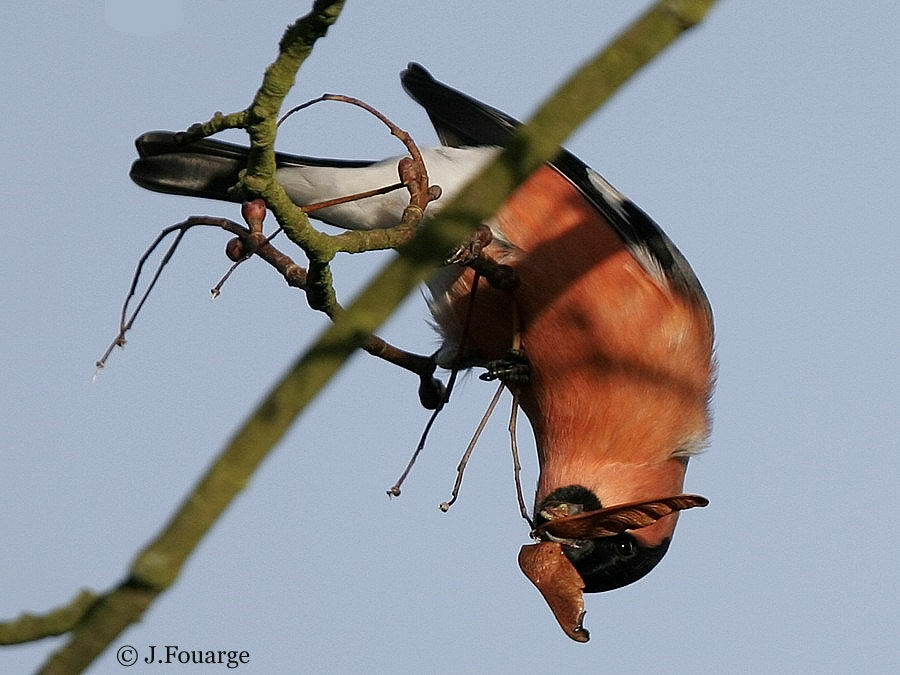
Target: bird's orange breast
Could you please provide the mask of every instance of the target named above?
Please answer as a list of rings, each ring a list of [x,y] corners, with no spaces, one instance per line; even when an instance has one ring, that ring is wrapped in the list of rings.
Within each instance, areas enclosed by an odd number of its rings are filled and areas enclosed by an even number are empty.
[[[704,303],[672,290],[662,278],[654,278],[631,253],[617,232],[568,180],[551,167],[543,167],[519,188],[496,216],[496,226],[513,248],[492,244],[486,253],[516,269],[521,283],[512,295],[491,289],[483,281],[477,296],[468,343],[469,352],[481,359],[499,358],[511,346],[513,303],[519,315],[522,345],[531,363],[531,383],[520,390],[521,404],[534,429],[542,467],[537,499],[560,485],[602,483],[597,494],[604,503],[656,498],[680,492],[684,461],[672,458],[674,452],[688,454],[702,442],[708,430],[707,405],[712,379],[712,324]],[[463,321],[472,272],[465,273],[450,292],[457,321]]]

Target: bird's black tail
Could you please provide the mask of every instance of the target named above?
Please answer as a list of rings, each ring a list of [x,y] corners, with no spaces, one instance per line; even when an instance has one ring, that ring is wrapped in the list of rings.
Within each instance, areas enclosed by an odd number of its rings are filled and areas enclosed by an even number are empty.
[[[237,183],[239,170],[246,167],[247,148],[218,141],[205,139],[189,144],[179,143],[177,133],[166,131],[153,131],[142,134],[135,142],[139,157],[131,166],[130,177],[138,185],[150,190],[171,194],[193,196],[232,201],[237,201],[229,195],[229,189]]]
[[[178,133],[167,131],[150,131],[139,136],[135,142],[139,157],[131,166],[130,178],[141,187],[157,192],[239,202],[240,196],[229,191],[238,181],[239,172],[246,167],[248,151],[246,147],[211,139],[204,139],[187,144],[180,141]],[[307,157],[276,153],[276,164],[278,168],[311,166],[346,167],[359,167],[369,165],[371,161],[336,160]]]

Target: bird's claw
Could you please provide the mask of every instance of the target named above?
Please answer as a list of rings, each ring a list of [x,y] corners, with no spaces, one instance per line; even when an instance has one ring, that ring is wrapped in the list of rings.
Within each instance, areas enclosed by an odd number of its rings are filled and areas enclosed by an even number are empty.
[[[476,260],[482,257],[483,249],[492,241],[493,237],[491,230],[487,225],[480,224],[465,243],[461,244],[451,256],[446,259],[445,264],[449,265],[456,264],[465,266],[469,266]]]
[[[491,361],[486,364],[486,372],[481,374],[478,378],[484,381],[502,380],[506,385],[526,385],[530,382],[531,366],[523,349],[510,349],[504,358]]]

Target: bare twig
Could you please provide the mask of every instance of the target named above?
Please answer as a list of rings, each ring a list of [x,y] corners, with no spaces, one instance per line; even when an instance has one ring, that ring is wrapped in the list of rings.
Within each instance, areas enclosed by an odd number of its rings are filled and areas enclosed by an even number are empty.
[[[519,457],[517,442],[517,432],[518,392],[513,392],[510,420],[508,427],[513,461],[514,477],[517,499],[521,516],[529,524],[529,529],[533,529],[533,522],[529,514],[523,495],[520,477],[521,468]]]
[[[467,345],[473,311],[480,278],[479,273],[475,272],[469,294],[466,317],[464,321],[462,335],[455,354],[453,366],[443,398],[439,406],[434,411],[429,419],[412,456],[403,472],[397,481],[388,491],[388,496],[399,496],[401,492],[401,486],[410,472],[421,451],[424,447],[428,434],[434,422],[444,403],[449,400],[459,372]]]
[[[510,419],[508,426],[510,437],[510,443],[513,462],[514,478],[517,499],[521,516],[529,524],[529,529],[533,529],[533,522],[530,517],[524,500],[520,477],[521,467],[519,459],[517,440],[517,419],[519,395],[519,386],[511,386],[512,400]],[[518,307],[514,302],[512,309],[512,349],[518,351],[522,349],[521,338],[521,325]]]
[[[442,512],[446,512],[456,502],[461,486],[465,469],[476,444],[486,424],[493,412],[505,387],[504,383],[500,383],[470,441],[457,467],[457,476],[451,493],[451,497],[448,501],[442,502],[439,506]]]
[[[396,497],[400,496],[402,492],[401,488],[417,459],[420,453],[424,447],[429,433],[441,408],[439,407],[434,409],[427,422],[421,435],[418,443],[407,465],[396,482],[387,491],[388,496],[392,497]]]
[[[429,202],[439,197],[441,193],[431,191],[428,183],[427,168],[418,147],[408,132],[402,129],[374,107],[357,98],[339,94],[324,94],[319,97],[294,107],[284,114],[278,121],[279,126],[286,119],[293,114],[314,104],[325,101],[342,102],[362,108],[383,122],[388,128],[391,134],[402,141],[411,157],[412,163],[401,164],[401,174],[406,174],[402,183],[410,190],[412,204],[424,210]]]
[[[243,204],[242,211],[250,229],[228,219],[208,216],[193,216],[182,222],[164,229],[141,257],[133,277],[121,314],[119,332],[97,364],[98,373],[104,367],[115,346],[124,347],[126,334],[132,327],[165,265],[170,261],[181,238],[191,227],[204,226],[216,227],[237,235],[226,246],[226,254],[234,263],[211,291],[212,298],[218,296],[224,284],[238,266],[255,254],[278,271],[288,285],[305,291],[307,287],[307,271],[270,243],[281,231],[280,227],[268,236],[263,236],[261,231],[265,208],[261,200]],[[420,379],[420,399],[426,408],[433,409],[443,404],[446,392],[440,381],[433,377],[436,365],[433,358],[410,353],[392,345],[372,333],[361,347],[373,355],[418,375]],[[173,232],[178,232],[178,238],[170,247],[157,269],[150,285],[141,297],[139,304],[129,317],[128,306],[134,295],[147,259],[165,238]],[[305,207],[311,211],[339,203],[369,196],[369,192],[312,204]],[[338,304],[337,312],[343,311]]]
[[[244,237],[249,231],[237,223],[228,219],[208,216],[193,216],[182,222],[166,228],[161,232],[140,258],[121,311],[119,331],[116,337],[96,364],[98,372],[104,368],[107,360],[115,347],[124,347],[126,340],[125,335],[132,327],[145,303],[160,277],[162,271],[171,259],[185,234],[189,229],[199,226],[211,226],[220,228]],[[135,308],[129,316],[128,311],[130,303],[135,294],[144,266],[151,255],[167,236],[174,232],[178,234],[160,261],[147,288],[141,296]]]

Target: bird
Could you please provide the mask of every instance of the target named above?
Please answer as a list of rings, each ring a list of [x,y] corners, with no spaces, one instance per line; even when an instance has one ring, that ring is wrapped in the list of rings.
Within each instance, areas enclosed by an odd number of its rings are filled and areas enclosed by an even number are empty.
[[[440,268],[428,284],[431,310],[442,339],[435,361],[446,368],[454,363],[472,367],[505,362],[515,338],[527,360],[527,379],[514,385],[518,400],[534,432],[539,468],[533,511],[539,561],[523,546],[519,565],[544,595],[569,638],[587,641],[580,594],[613,590],[640,580],[660,562],[670,545],[680,509],[705,505],[705,498],[681,495],[689,459],[708,445],[716,367],[713,314],[705,292],[687,260],[654,220],[600,175],[562,147],[554,159],[533,172],[486,223],[492,236],[482,253],[493,262],[514,269],[518,283],[512,291],[494,288],[461,265]],[[506,145],[520,123],[512,117],[436,80],[421,66],[412,62],[401,74],[402,87],[425,109],[442,145],[421,151],[430,179],[444,194],[425,211],[430,218]],[[235,201],[241,199],[229,191],[246,162],[247,149],[208,138],[185,145],[171,132],[148,132],[137,139],[138,156],[129,175],[139,186],[160,192]],[[276,177],[292,200],[300,206],[396,182],[397,157],[381,161],[331,160],[278,153]],[[400,190],[316,211],[310,216],[340,228],[362,230],[395,226],[407,201]],[[602,523],[618,521],[611,530]]]

